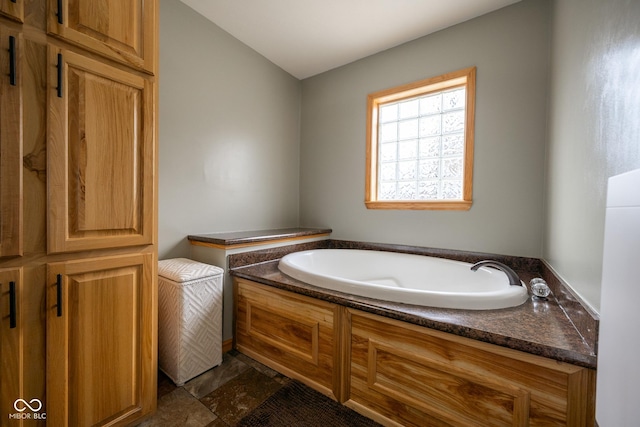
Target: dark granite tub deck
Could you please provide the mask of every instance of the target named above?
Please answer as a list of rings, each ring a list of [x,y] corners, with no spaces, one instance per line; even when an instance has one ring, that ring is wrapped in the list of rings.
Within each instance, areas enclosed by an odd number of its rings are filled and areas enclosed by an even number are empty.
[[[336,240],[321,241],[232,255],[228,259],[232,275],[238,277],[387,317],[541,356],[590,368],[596,368],[596,351],[597,317],[581,304],[570,291],[550,270],[544,263],[536,259],[406,246],[373,244]],[[324,289],[295,280],[280,272],[277,267],[279,259],[287,253],[316,248],[350,248],[388,250],[441,257],[473,263],[485,259],[497,260],[513,267],[527,285],[532,278],[543,277],[550,285],[552,293],[547,300],[531,298],[521,306],[496,310],[461,310],[433,308],[376,300]]]

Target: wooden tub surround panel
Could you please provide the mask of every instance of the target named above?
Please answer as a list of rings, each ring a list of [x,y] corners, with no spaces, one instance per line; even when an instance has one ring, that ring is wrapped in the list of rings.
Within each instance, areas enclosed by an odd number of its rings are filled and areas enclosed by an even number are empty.
[[[248,335],[256,339],[261,340],[272,346],[281,348],[296,355],[302,359],[314,364],[318,364],[319,323],[300,318],[301,319],[288,318],[269,308],[263,309],[247,300],[246,330]]]
[[[371,394],[372,398],[363,400],[375,400],[379,395],[386,404],[394,405],[398,402],[410,408],[417,408],[426,415],[420,419],[444,420],[456,426],[474,426],[490,417],[492,424],[522,426],[528,418],[530,394],[527,390],[513,386],[509,383],[498,381],[442,363],[369,339],[368,352],[361,352],[357,354],[368,356],[366,363],[360,366],[365,368],[366,382],[359,378],[352,381],[352,390]]]
[[[444,333],[354,310],[348,310],[351,315],[351,381],[349,407],[351,402],[374,409],[379,414],[399,421],[404,425],[424,425],[425,419],[436,425],[454,425],[537,426],[561,425],[580,426],[593,425],[593,419],[583,402],[588,402],[594,377],[592,370]]]
[[[595,422],[595,370],[435,330],[305,296],[235,277],[236,305],[236,345],[238,350],[283,373],[300,380],[360,413],[385,425],[410,426],[592,426]]]
[[[334,386],[337,382],[334,377],[336,361],[337,347],[336,333],[340,306],[287,292],[243,280],[238,280],[235,287],[236,297],[236,326],[235,337],[238,350],[272,367],[288,376],[310,383],[313,387],[336,400],[338,393]]]

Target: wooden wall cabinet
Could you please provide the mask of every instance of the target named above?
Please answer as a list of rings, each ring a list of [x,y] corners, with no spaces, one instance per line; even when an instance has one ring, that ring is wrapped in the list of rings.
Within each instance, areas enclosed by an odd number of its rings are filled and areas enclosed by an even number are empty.
[[[47,394],[48,422],[62,426],[89,425],[127,425],[153,412],[156,406],[157,338],[156,155],[156,78],[138,69],[155,66],[157,1],[66,1],[49,3],[48,29],[64,40],[102,56],[89,55],[80,48],[48,43],[47,142],[47,253],[66,254],[61,261],[47,263]],[[142,62],[131,62],[125,43],[130,43],[146,59]],[[52,24],[58,21],[51,3],[63,5],[63,24]],[[106,59],[116,60],[134,68],[114,64]]]
[[[37,252],[43,252],[37,242],[44,241],[44,236],[36,236],[39,227],[32,218],[44,218],[45,204],[44,191],[37,193],[45,187],[36,178],[38,190],[29,185],[25,186],[24,150],[26,144],[30,150],[33,145],[32,134],[42,135],[40,148],[44,149],[44,128],[37,125],[35,120],[28,120],[25,124],[25,117],[32,119],[39,115],[30,107],[38,103],[36,110],[42,112],[47,108],[42,98],[39,103],[35,91],[44,94],[44,80],[34,92],[34,75],[39,73],[31,69],[31,64],[37,61],[37,54],[33,55],[34,46],[21,22],[25,16],[25,0],[8,1],[0,0],[0,110],[0,362],[0,426],[24,426],[28,422],[19,418],[21,414],[13,404],[24,410],[22,399],[37,408],[44,403],[44,312],[43,301],[44,277],[34,280],[38,275]],[[33,201],[31,207],[39,212],[33,216],[25,215],[24,206]],[[39,412],[28,414],[33,418],[29,425],[44,425],[44,420],[32,421]]]
[[[1,153],[0,160],[0,257],[17,256],[23,254],[22,215],[23,186],[22,181],[22,135],[23,115],[22,82],[22,53],[23,39],[22,32],[13,30],[5,26],[0,21],[0,62],[2,69],[10,72],[0,74],[0,149]]]
[[[595,425],[595,374],[593,370],[359,311],[236,278],[236,341],[238,350],[285,374],[298,379],[365,415],[386,425],[420,426],[566,426],[579,427]],[[333,345],[320,345],[322,358],[334,364],[320,373],[309,362],[315,324],[328,344],[331,336]],[[325,381],[319,381],[317,373],[325,374]],[[327,389],[333,389],[333,394],[327,393]]]
[[[155,18],[157,11],[157,1],[139,0],[48,0],[49,9],[48,24],[48,32],[69,42],[109,58],[153,74],[156,70],[157,54],[157,24]]]
[[[14,0],[0,0],[0,217],[0,422],[0,426],[40,426],[127,425],[141,421],[155,410],[157,387],[157,122],[157,40],[158,0]],[[23,413],[31,418],[13,419],[15,401],[40,402]],[[15,288],[16,327],[12,329],[10,282]],[[63,4],[64,24],[57,24],[57,3]]]
[[[21,421],[17,419],[8,418],[17,412],[14,408],[14,402],[23,395],[23,371],[22,367],[23,351],[23,329],[21,288],[23,283],[21,268],[0,269],[0,361],[0,418],[0,425],[4,426],[7,422],[13,425],[20,425]]]
[[[48,222],[48,251],[52,253],[149,244],[153,243],[154,221],[154,139],[155,133],[154,106],[155,87],[153,80],[108,65],[72,51],[49,46],[49,67],[48,166],[49,211]]]
[[[23,197],[22,174],[22,156],[23,144],[22,137],[23,115],[22,66],[23,33],[0,21],[0,63],[3,71],[0,76],[0,260],[9,259],[23,254],[23,224],[22,205]],[[21,266],[0,269],[0,425],[11,423],[20,426],[22,421],[8,418],[17,411],[12,407],[16,399],[22,396],[24,383],[23,374],[23,339],[24,325],[21,308],[23,279]],[[17,10],[14,6],[19,5],[3,0],[0,4],[0,14],[5,15]]]
[[[262,362],[291,377],[303,380],[325,394],[336,398],[339,390],[334,386],[337,382],[339,362],[336,358],[338,354],[337,327],[339,320],[339,306],[326,302],[278,290],[274,288],[242,280],[237,280],[235,289],[236,321],[236,346],[238,350]]]
[[[52,426],[110,425],[114,423],[125,423],[153,410],[156,388],[154,358],[155,347],[146,344],[156,321],[154,307],[157,303],[156,289],[150,285],[156,272],[154,254],[134,254],[118,256],[75,260],[48,264],[47,313],[47,417]]]

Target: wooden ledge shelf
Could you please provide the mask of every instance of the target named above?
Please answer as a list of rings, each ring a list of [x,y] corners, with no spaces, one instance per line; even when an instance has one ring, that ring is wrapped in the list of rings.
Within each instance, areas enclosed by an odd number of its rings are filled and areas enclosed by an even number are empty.
[[[328,236],[332,231],[331,229],[319,228],[285,228],[281,229],[274,229],[232,232],[192,235],[186,236],[192,245],[216,248],[219,249],[231,249],[285,242]]]

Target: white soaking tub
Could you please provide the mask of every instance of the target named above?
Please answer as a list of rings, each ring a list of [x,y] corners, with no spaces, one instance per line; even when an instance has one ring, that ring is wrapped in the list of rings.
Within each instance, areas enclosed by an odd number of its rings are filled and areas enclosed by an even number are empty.
[[[522,281],[518,287],[510,284],[505,272],[483,266],[476,271],[471,270],[472,264],[445,259],[426,256],[380,251],[345,249],[318,249],[291,253],[282,258],[279,263],[279,269],[288,276],[306,283],[323,288],[355,295],[389,301],[432,307],[475,310],[508,308],[523,304],[528,298],[528,292]]]

